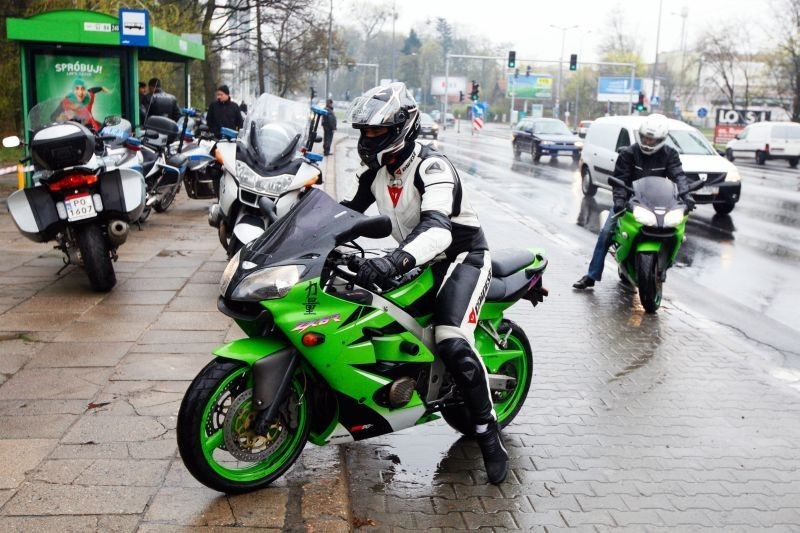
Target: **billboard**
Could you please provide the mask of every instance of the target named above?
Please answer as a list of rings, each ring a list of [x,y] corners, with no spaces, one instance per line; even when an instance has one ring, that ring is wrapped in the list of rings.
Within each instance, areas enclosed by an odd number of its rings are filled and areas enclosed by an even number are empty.
[[[508,94],[509,98],[513,94],[515,98],[524,98],[547,99],[552,98],[552,91],[553,81],[552,76],[541,74],[532,74],[528,76],[509,76],[507,81],[508,85]]]
[[[460,76],[451,76],[447,78],[447,80],[449,86],[447,92],[448,96],[458,96],[459,92],[463,92],[466,98],[467,92],[467,82],[466,77]],[[431,79],[431,90],[430,94],[433,96],[441,96],[445,94],[445,82],[446,78],[443,76],[433,76]]]
[[[121,115],[122,107],[120,81],[121,77],[119,57],[99,57],[68,55],[54,55],[40,54],[35,56],[36,88],[34,105],[51,100],[53,104],[50,119],[56,121],[78,118],[88,126],[96,127],[97,131],[104,118],[110,115]]]
[[[763,121],[769,121],[771,118],[771,111],[763,110],[765,111],[738,110],[718,108],[716,111],[716,125],[745,125]]]
[[[714,132],[714,144],[726,144],[733,139],[744,130],[745,126],[743,125],[716,125]]]
[[[633,87],[631,90],[631,78],[620,76],[618,77],[602,77],[598,78],[598,96],[597,100],[601,102],[619,102],[626,103],[630,101],[632,91],[633,95],[633,102],[637,103],[639,92],[643,91],[643,83],[641,78],[633,78]]]

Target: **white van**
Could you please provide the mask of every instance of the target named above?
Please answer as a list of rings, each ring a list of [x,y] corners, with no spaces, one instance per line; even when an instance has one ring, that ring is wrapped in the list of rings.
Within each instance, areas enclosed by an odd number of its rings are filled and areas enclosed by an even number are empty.
[[[787,160],[791,168],[796,168],[800,159],[800,124],[792,122],[758,122],[748,126],[733,140],[726,145],[726,156],[731,162],[737,157],[754,157],[757,164],[762,165],[769,159],[782,159]]]
[[[679,151],[683,169],[690,183],[699,180],[706,182],[706,186],[692,194],[697,204],[711,203],[717,213],[726,214],[731,212],[740,198],[741,186],[741,177],[735,166],[719,155],[703,134],[693,127],[680,121],[669,119],[670,133],[666,143]],[[597,118],[588,130],[583,149],[580,165],[583,195],[593,196],[599,188],[611,189],[607,181],[613,174],[619,150],[635,143],[639,127],[646,116],[614,116]]]

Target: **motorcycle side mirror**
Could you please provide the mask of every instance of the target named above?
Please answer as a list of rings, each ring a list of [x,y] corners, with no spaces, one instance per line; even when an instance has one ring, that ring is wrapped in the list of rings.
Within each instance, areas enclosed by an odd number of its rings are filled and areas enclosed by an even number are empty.
[[[620,146],[616,148],[616,151],[618,154],[625,150],[628,147],[624,146]]]
[[[311,106],[311,108],[312,112],[318,115],[328,115],[329,111],[325,108],[320,107],[316,106]]]
[[[14,148],[20,146],[21,142],[20,138],[17,136],[10,136],[2,139],[2,143],[3,147],[8,148]]]
[[[323,139],[321,135],[317,134],[315,138],[315,143],[318,143],[323,141]]]
[[[736,134],[735,137],[736,140],[738,140],[742,137],[738,134]]]
[[[237,137],[238,133],[234,130],[229,128],[223,127],[220,130],[220,132],[221,136],[228,139],[233,139]]]

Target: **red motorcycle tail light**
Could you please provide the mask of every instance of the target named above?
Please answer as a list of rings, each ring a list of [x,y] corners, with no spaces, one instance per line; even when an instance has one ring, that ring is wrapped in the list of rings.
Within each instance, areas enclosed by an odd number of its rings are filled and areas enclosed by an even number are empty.
[[[64,177],[55,182],[48,184],[48,188],[52,191],[59,191],[65,189],[72,189],[92,185],[98,182],[98,177],[93,174],[72,174]]]

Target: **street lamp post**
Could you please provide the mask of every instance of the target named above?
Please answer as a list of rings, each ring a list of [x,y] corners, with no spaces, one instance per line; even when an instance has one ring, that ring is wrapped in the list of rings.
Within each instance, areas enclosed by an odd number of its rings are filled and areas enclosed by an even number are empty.
[[[395,79],[395,57],[396,53],[395,46],[395,26],[397,17],[396,6],[396,0],[392,5],[392,30],[391,53],[391,80],[394,81]]]
[[[656,45],[655,54],[655,59],[653,67],[653,74],[652,81],[653,85],[651,97],[651,106],[652,104],[652,99],[656,94],[656,83],[658,64],[659,45],[660,35],[661,19],[663,3],[663,0],[659,0],[658,20],[657,25]]]
[[[333,0],[330,0],[329,24],[328,31],[327,55],[326,68],[325,95],[326,102],[330,95],[331,62],[332,40],[332,22],[333,4]]]
[[[554,114],[555,118],[560,118],[561,114],[560,101],[562,80],[563,60],[565,43],[566,31],[577,28],[579,27],[576,25],[567,27],[563,27],[551,24],[550,27],[557,29],[562,31],[562,39],[561,52],[559,58],[559,66],[557,86],[557,93],[555,105],[555,110]]]

